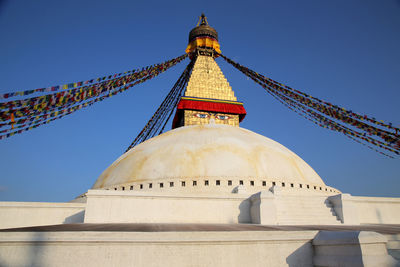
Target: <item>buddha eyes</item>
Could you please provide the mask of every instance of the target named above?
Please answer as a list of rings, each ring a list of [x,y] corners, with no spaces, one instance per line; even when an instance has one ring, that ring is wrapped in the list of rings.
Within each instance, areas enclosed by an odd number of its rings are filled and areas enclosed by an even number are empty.
[[[217,117],[216,115],[217,119],[221,120],[225,120],[229,119],[229,116],[223,115],[217,115]]]
[[[216,119],[222,120],[226,120],[229,119],[229,116],[223,115],[216,115]],[[207,114],[196,113],[195,116],[199,118],[207,118],[210,116]]]
[[[208,116],[208,114],[204,114],[199,113],[195,114],[196,117],[201,118],[207,118]]]

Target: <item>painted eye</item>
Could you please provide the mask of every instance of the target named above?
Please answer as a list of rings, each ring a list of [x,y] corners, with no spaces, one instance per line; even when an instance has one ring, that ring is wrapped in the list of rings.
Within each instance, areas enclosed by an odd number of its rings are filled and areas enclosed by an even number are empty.
[[[195,114],[196,117],[201,118],[207,118],[208,116],[208,114],[204,114],[199,113]]]
[[[223,115],[217,115],[217,119],[221,120],[225,120],[229,119],[229,116]]]

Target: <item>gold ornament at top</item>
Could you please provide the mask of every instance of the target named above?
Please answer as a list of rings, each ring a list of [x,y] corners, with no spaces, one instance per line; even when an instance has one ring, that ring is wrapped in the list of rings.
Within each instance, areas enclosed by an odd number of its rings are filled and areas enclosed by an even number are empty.
[[[206,16],[203,13],[200,17],[196,27],[191,30],[189,34],[189,43],[186,49],[186,53],[192,53],[198,50],[203,52],[208,50],[212,52],[214,51],[221,54],[220,46],[218,42],[218,34],[216,30],[210,26],[208,24]],[[214,53],[206,53],[212,55]]]

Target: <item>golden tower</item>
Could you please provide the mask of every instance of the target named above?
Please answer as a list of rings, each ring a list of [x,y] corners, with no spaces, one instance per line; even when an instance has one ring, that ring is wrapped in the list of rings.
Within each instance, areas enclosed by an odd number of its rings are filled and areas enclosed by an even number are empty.
[[[186,51],[195,62],[185,93],[178,104],[176,113],[173,124],[173,128],[184,126],[214,123],[219,124],[225,124],[234,126],[238,126],[245,116],[246,112],[242,102],[238,102],[230,85],[214,59],[221,53],[218,41],[218,35],[215,29],[208,25],[206,17],[202,14],[196,27],[192,29],[189,35],[189,42]]]

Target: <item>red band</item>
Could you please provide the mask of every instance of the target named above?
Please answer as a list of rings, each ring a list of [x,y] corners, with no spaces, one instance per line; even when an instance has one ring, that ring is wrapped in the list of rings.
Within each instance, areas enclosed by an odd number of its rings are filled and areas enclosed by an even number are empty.
[[[239,120],[242,121],[246,115],[246,111],[242,104],[236,104],[219,102],[197,101],[193,100],[181,99],[177,107],[178,110],[193,110],[206,111],[220,113],[235,114],[239,115]]]

